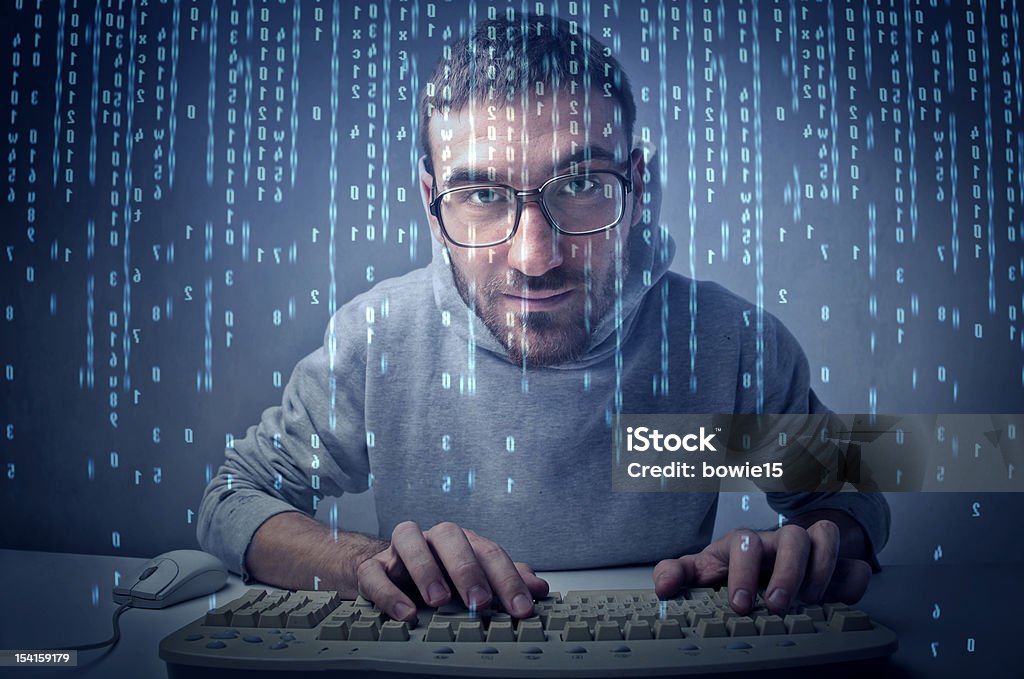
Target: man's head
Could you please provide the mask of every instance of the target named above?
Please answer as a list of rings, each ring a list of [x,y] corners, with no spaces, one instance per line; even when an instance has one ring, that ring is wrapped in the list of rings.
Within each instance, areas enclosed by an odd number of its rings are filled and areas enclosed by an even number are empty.
[[[630,152],[635,106],[626,75],[606,47],[567,22],[534,15],[516,15],[479,24],[473,33],[454,44],[438,64],[420,99],[421,133],[424,155],[420,170],[420,189],[434,237],[448,249],[457,289],[515,361],[531,366],[553,365],[575,359],[588,349],[592,327],[611,310],[628,261],[626,245],[630,228],[639,221],[643,166],[639,152]]]

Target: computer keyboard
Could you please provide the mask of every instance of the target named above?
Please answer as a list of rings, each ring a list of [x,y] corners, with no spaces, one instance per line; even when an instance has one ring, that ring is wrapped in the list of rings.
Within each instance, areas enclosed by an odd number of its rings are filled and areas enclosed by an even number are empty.
[[[246,594],[211,611],[160,641],[159,655],[168,665],[168,677],[225,676],[226,670],[292,673],[332,671],[366,673],[397,673],[467,677],[639,677],[776,669],[883,658],[897,650],[896,634],[860,611],[840,603],[813,605],[794,604],[785,615],[771,615],[759,593],[755,609],[747,617],[736,614],[727,603],[727,588],[691,588],[668,600],[659,600],[652,590],[602,590],[555,593],[535,603],[535,616],[516,621],[496,605],[472,612],[458,604],[420,609],[414,625],[391,620],[368,600],[343,600],[335,592],[250,589]]]

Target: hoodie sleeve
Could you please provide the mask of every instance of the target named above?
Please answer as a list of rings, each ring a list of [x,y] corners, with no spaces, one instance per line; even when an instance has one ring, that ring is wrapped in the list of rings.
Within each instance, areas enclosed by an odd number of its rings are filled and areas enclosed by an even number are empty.
[[[245,568],[246,551],[258,527],[271,516],[287,511],[300,511],[313,518],[320,498],[367,490],[369,469],[364,419],[366,335],[365,322],[359,316],[363,306],[354,301],[339,309],[329,322],[322,346],[299,361],[283,391],[282,405],[265,409],[258,424],[249,427],[244,438],[237,439],[225,450],[225,461],[205,489],[198,515],[197,538],[202,548],[218,557],[247,584],[252,580]]]
[[[763,341],[764,413],[802,413],[819,414],[831,412],[818,398],[810,385],[808,361],[797,340],[775,316],[765,312]],[[820,509],[834,509],[848,514],[862,526],[868,539],[868,562],[876,573],[881,571],[876,554],[887,544],[891,521],[890,508],[883,494],[879,492],[766,492],[767,503],[789,521],[801,514]]]

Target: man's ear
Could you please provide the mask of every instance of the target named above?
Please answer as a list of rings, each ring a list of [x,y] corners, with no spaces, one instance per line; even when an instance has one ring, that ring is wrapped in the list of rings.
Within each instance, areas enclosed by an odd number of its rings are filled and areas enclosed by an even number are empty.
[[[427,157],[425,154],[420,156],[418,164],[418,187],[424,211],[433,236],[438,242],[444,245],[445,241],[441,233],[439,224],[434,216],[430,214],[429,204],[431,200],[431,189],[434,178],[428,170],[426,165]]]
[[[635,148],[631,153],[630,162],[632,185],[632,204],[633,212],[631,218],[631,225],[635,226],[641,219],[643,211],[643,199],[646,186],[644,182],[645,167],[644,152],[643,148]]]

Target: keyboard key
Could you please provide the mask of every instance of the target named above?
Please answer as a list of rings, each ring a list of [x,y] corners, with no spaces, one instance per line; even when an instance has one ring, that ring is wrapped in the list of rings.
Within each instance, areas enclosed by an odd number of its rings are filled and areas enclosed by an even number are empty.
[[[659,618],[657,610],[648,608],[640,611],[642,612],[635,613],[632,618],[635,621],[643,621],[647,622],[649,626],[653,626],[654,622]]]
[[[577,621],[585,623],[591,631],[593,630],[600,617],[596,612],[588,612],[577,615]]]
[[[478,620],[470,622],[463,622],[459,624],[455,639],[456,642],[480,642],[484,641],[484,634],[481,622]]]
[[[385,622],[386,618],[382,612],[378,611],[367,611],[366,609],[362,609],[359,614],[359,621],[365,621],[374,623],[378,628]]]
[[[425,640],[429,642],[450,642],[454,641],[454,636],[451,623],[444,621],[432,621],[429,625],[426,633]]]
[[[756,636],[758,631],[754,622],[750,617],[746,616],[736,617],[731,618],[725,623],[730,636],[736,637],[739,636]]]
[[[829,626],[832,631],[839,632],[846,632],[872,630],[873,626],[867,614],[861,611],[855,610],[838,610],[833,613],[829,622]]]
[[[290,609],[286,605],[282,606],[280,605],[266,610],[261,613],[259,618],[258,627],[263,628],[267,628],[284,627],[290,613]]]
[[[228,626],[231,622],[231,618],[234,612],[242,606],[237,606],[237,602],[230,602],[207,612],[205,616],[204,624],[210,626]],[[246,602],[243,606],[248,606],[252,603]]]
[[[595,641],[617,641],[622,639],[619,625],[612,621],[600,621],[595,625],[594,638]]]
[[[590,627],[586,622],[580,621],[574,621],[568,622],[562,632],[562,640],[567,642],[571,641],[575,642],[580,641],[591,641]]]
[[[709,601],[717,596],[717,591],[712,588],[691,588],[685,592],[687,599],[698,601]]]
[[[330,616],[330,622],[343,622],[349,624],[349,625],[356,621],[359,617],[358,611],[350,609],[346,609],[339,612],[337,609],[334,614]]]
[[[211,611],[207,612],[204,624],[212,626],[227,626],[232,624],[231,619],[234,613],[240,610],[251,607],[258,602],[266,598],[267,594],[266,590],[261,590],[251,589],[240,597]]]
[[[521,621],[518,628],[517,637],[517,642],[545,642],[546,638],[541,622],[539,620],[535,621]]]
[[[631,616],[624,612],[619,611],[619,612],[605,614],[604,619],[614,623],[621,628],[629,620]]]
[[[359,620],[352,624],[349,633],[349,641],[378,641],[378,627],[376,623],[372,621]]]
[[[727,636],[727,632],[724,621],[720,618],[702,618],[696,627],[697,634],[702,638],[706,638],[723,637]]]
[[[786,627],[790,634],[814,633],[816,631],[813,622],[809,616],[798,614],[787,614],[784,619]]]
[[[383,623],[380,632],[379,641],[408,641],[410,638],[409,625],[402,621],[395,621],[391,620]]]
[[[307,605],[289,614],[287,624],[287,628],[303,628],[307,629],[315,627],[320,621],[316,612],[317,608],[317,604],[307,604]]]
[[[702,620],[714,617],[714,614],[711,609],[705,606],[691,609],[687,613],[687,619],[689,626],[696,627]]]
[[[655,621],[653,631],[656,639],[682,639],[683,635],[680,624],[678,620],[666,618]]]
[[[761,635],[779,635],[787,633],[787,628],[782,619],[776,615],[762,615],[757,618],[755,624]]]
[[[812,621],[819,622],[826,622],[825,610],[821,606],[815,605],[810,605],[801,607],[801,613],[810,617]]]
[[[624,638],[627,640],[648,640],[652,638],[652,633],[649,623],[645,620],[640,621],[634,620],[630,620],[625,624],[624,631]]]
[[[548,631],[555,632],[563,630],[569,622],[569,615],[564,612],[552,612],[548,617],[546,628]]]
[[[492,621],[488,629],[486,641],[490,643],[505,642],[511,642],[515,641],[515,636],[511,621],[506,621]]]
[[[840,603],[826,603],[823,607],[825,618],[826,621],[831,621],[833,614],[838,611],[845,610],[849,610],[849,608],[846,604]]]

